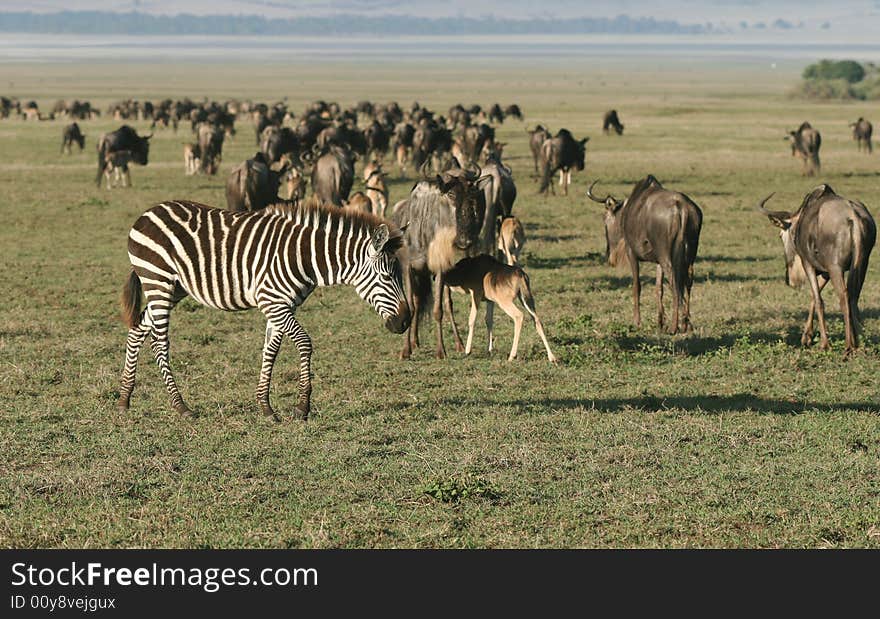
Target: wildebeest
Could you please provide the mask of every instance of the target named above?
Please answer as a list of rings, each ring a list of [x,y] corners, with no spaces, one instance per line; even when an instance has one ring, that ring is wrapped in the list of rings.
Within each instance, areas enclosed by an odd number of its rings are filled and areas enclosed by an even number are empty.
[[[294,131],[287,127],[280,127],[272,125],[266,128],[263,132],[260,139],[260,149],[266,157],[267,161],[271,164],[279,162],[284,154],[290,153],[294,158],[298,156],[301,151],[301,146],[300,139]]]
[[[496,155],[492,154],[488,159],[486,164],[481,167],[478,185],[484,192],[485,208],[485,213],[480,232],[480,241],[482,253],[492,254],[496,248],[496,231],[500,221],[504,218],[511,216],[513,205],[516,199],[517,192],[511,169],[504,165]]]
[[[139,136],[134,128],[124,124],[119,129],[101,136],[97,142],[98,160],[98,168],[96,178],[96,185],[100,186],[100,182],[106,166],[106,157],[108,153],[125,150],[131,152],[131,161],[140,165],[148,165],[149,143],[152,133],[146,136]]]
[[[821,349],[829,348],[821,291],[830,280],[837,292],[845,324],[846,354],[858,347],[858,334],[861,324],[858,302],[868,267],[869,257],[876,240],[876,224],[864,204],[838,196],[829,185],[823,184],[807,194],[798,210],[792,213],[781,211],[769,211],[764,206],[773,194],[760,202],[757,207],[775,225],[780,228],[786,263],[786,284],[798,288],[806,281],[810,284],[811,302],[801,341],[804,346],[811,345],[813,338],[813,311],[818,315]],[[848,277],[844,282],[844,274],[848,270]]]
[[[495,137],[495,129],[484,123],[477,125],[472,125],[465,128],[462,134],[461,147],[464,155],[468,161],[476,161],[485,147],[494,143]]]
[[[296,165],[292,165],[285,175],[286,186],[287,190],[287,199],[299,201],[304,200],[307,182],[302,169]]]
[[[388,150],[390,138],[389,132],[375,119],[364,131],[364,138],[366,142],[366,156],[380,159],[384,157]]]
[[[123,187],[131,187],[131,181],[128,165],[132,160],[132,152],[127,150],[116,151],[108,152],[105,157],[105,161],[104,174],[106,179],[107,189],[120,185]],[[111,175],[113,180],[111,186]]]
[[[865,150],[868,154],[872,152],[872,136],[873,128],[871,123],[867,120],[861,117],[855,123],[851,123],[850,126],[853,131],[853,138],[857,143],[857,147],[859,151]]]
[[[560,129],[555,137],[545,140],[541,146],[540,157],[540,163],[542,178],[539,193],[546,193],[548,188],[552,190],[551,178],[557,170],[560,174],[560,185],[562,186],[564,195],[568,195],[568,187],[571,182],[571,171],[573,167],[580,171],[584,169],[585,163],[585,146],[590,138],[586,137],[580,140],[575,140],[571,133],[565,129]]]
[[[624,130],[624,126],[620,121],[616,110],[613,109],[606,112],[603,117],[603,131],[607,136],[612,129],[617,135],[622,135]]]
[[[85,137],[82,133],[77,123],[73,122],[64,127],[63,132],[63,136],[61,148],[62,153],[66,152],[68,154],[72,154],[72,146],[75,142],[79,146],[80,152],[84,149]]]
[[[791,141],[791,146],[792,156],[797,156],[801,158],[803,162],[803,174],[809,176],[817,175],[820,171],[820,166],[819,151],[821,144],[821,134],[809,124],[811,123],[804,121],[797,130],[789,132],[785,139]]]
[[[354,164],[357,157],[346,147],[333,144],[323,149],[317,157],[312,170],[311,182],[313,191],[323,203],[342,207],[348,199],[354,179]]]
[[[280,170],[273,170],[262,152],[257,152],[254,157],[245,161],[234,168],[227,179],[225,192],[228,210],[235,211],[253,211],[258,210],[278,201],[278,191],[281,179],[287,174],[288,168],[283,166]]]
[[[375,161],[368,164],[364,167],[364,182],[366,190],[366,195],[369,199],[371,204],[371,211],[374,215],[384,218],[388,203],[389,192],[385,180],[388,174],[384,172],[380,163]]]
[[[433,314],[437,329],[437,341],[436,356],[441,359],[446,357],[442,326],[444,300],[451,311],[451,299],[448,289],[444,288],[443,273],[456,264],[458,252],[470,253],[476,248],[484,209],[483,194],[476,184],[479,177],[474,171],[455,168],[437,176],[435,180],[422,180],[415,185],[409,197],[395,205],[391,220],[405,227],[405,242],[409,252],[409,271],[405,279],[407,294],[413,317],[401,355],[402,359],[410,358],[413,349],[419,345],[418,332],[419,314],[427,309],[428,300],[433,295]],[[462,348],[459,337],[455,343]]]
[[[657,263],[658,328],[664,327],[663,298],[663,278],[668,279],[672,293],[672,321],[668,329],[671,334],[690,331],[690,296],[702,222],[702,211],[686,194],[665,189],[654,176],[650,175],[635,185],[629,197],[621,202],[609,195],[602,200],[591,193],[596,181],[587,192],[588,198],[605,205],[606,258],[613,267],[623,259],[627,260],[631,268],[633,281],[634,321],[636,326],[640,326],[640,300],[639,261]]]
[[[221,127],[207,123],[201,123],[198,128],[198,140],[200,155],[200,170],[204,173],[211,175],[215,175],[219,169],[222,158],[222,150],[224,141],[225,133]]]
[[[529,146],[534,162],[534,167],[536,175],[539,171],[538,166],[541,151],[541,147],[545,141],[551,138],[551,135],[548,129],[539,124],[532,130],[526,129],[526,131],[529,135]]]
[[[201,155],[200,148],[198,143],[185,143],[183,148],[185,169],[185,175],[195,175],[201,167]]]
[[[523,120],[523,116],[522,112],[520,108],[517,104],[511,104],[504,109],[504,113],[505,117],[513,117],[521,121]]]
[[[420,170],[426,162],[431,161],[435,171],[442,166],[442,159],[452,150],[452,132],[447,128],[433,121],[425,121],[417,127],[413,137],[412,158],[413,167]]]
[[[508,265],[515,265],[518,261],[526,240],[523,226],[519,219],[514,216],[503,218],[499,229],[498,242],[498,248],[503,254]]]
[[[406,122],[400,122],[395,127],[392,142],[393,147],[397,164],[400,170],[401,175],[405,174],[407,164],[412,155],[413,141],[415,133],[415,127]]]
[[[489,255],[482,254],[477,256],[462,259],[444,275],[448,285],[461,288],[470,294],[471,306],[468,323],[468,332],[465,354],[470,354],[472,349],[474,328],[480,303],[487,300],[486,322],[488,333],[488,352],[492,352],[494,346],[493,335],[493,317],[495,304],[514,320],[513,342],[507,361],[513,361],[517,356],[519,340],[524,316],[514,303],[518,298],[533,319],[537,331],[545,347],[549,361],[556,364],[557,360],[551,350],[537,313],[528,275],[520,267],[503,264]]]
[[[504,113],[501,107],[498,103],[494,103],[491,107],[487,115],[488,122],[498,122],[499,124],[503,123],[504,119]]]

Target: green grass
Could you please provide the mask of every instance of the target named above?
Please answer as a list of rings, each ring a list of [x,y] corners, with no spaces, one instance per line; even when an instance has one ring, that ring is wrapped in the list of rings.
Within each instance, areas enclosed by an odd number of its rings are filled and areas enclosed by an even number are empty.
[[[444,112],[454,102],[520,102],[528,123],[506,122],[500,130],[520,193],[514,209],[528,231],[524,261],[559,367],[549,365],[530,322],[524,328],[519,361],[506,363],[512,323],[496,311],[499,350],[489,358],[481,320],[472,359],[454,352],[442,363],[431,356],[432,327],[423,330],[423,348],[407,363],[395,358],[402,344],[351,288],[321,289],[298,312],[315,345],[312,420],[274,424],[260,416],[254,398],[264,324],[259,313],[225,314],[184,301],[172,315],[172,363],[185,398],[201,416],[189,421],[172,414],[154,361],[143,353],[131,412],[119,414],[114,407],[126,331],[117,318],[117,299],[127,271],[126,235],[135,217],[161,199],[186,198],[223,206],[223,184],[230,167],[255,152],[251,130],[243,122],[217,177],[184,177],[180,150],[189,133],[156,132],[147,168],[132,168],[133,190],[94,188],[94,137],[116,125],[108,120],[84,123],[86,153],[59,157],[61,122],[0,121],[0,251],[0,546],[18,547],[880,547],[880,430],[876,382],[880,325],[880,282],[873,262],[862,297],[865,326],[862,350],[843,362],[842,322],[831,287],[826,291],[832,351],[804,350],[798,344],[809,293],[785,287],[781,246],[774,229],[751,209],[756,200],[775,190],[770,209],[794,209],[808,190],[821,181],[875,209],[878,159],[857,153],[846,124],[871,110],[850,104],[809,105],[784,98],[798,70],[772,74],[756,68],[677,64],[658,71],[577,63],[566,67],[479,65],[472,70],[401,62],[398,67],[156,66],[3,65],[14,93],[48,107],[58,97],[85,97],[102,104],[121,96],[289,97],[295,112],[311,99],[419,101]],[[694,334],[674,338],[656,333],[653,283],[644,286],[642,329],[631,327],[630,273],[605,266],[601,207],[582,198],[590,181],[600,179],[599,191],[621,195],[648,172],[692,197],[705,212],[693,297]],[[524,128],[537,122],[591,136],[585,173],[577,173],[570,197],[537,197]],[[823,175],[806,180],[782,137],[806,118],[823,133]],[[295,401],[295,357],[288,343],[279,358],[271,396],[278,411],[289,412]],[[616,106],[627,129],[623,138],[600,135],[601,112]],[[391,203],[405,195],[413,181],[393,179]],[[458,323],[466,319],[464,298],[458,298]],[[646,284],[654,268],[642,267]]]

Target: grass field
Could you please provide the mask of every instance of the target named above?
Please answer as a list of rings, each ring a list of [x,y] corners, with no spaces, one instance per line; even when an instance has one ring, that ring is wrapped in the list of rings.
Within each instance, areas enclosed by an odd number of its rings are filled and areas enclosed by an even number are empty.
[[[401,343],[351,288],[318,289],[298,313],[315,346],[312,420],[274,424],[261,417],[253,397],[265,324],[259,312],[224,314],[185,300],[172,315],[172,363],[184,396],[200,417],[188,421],[173,414],[152,356],[143,353],[131,412],[119,414],[114,405],[125,340],[116,305],[128,266],[125,237],[135,217],[161,199],[187,198],[221,206],[228,169],[255,151],[251,129],[242,123],[217,177],[184,177],[180,150],[189,133],[156,132],[147,168],[132,168],[133,189],[108,191],[94,187],[95,137],[117,125],[108,119],[84,123],[87,151],[68,157],[58,155],[62,122],[0,121],[0,291],[0,547],[880,547],[880,426],[876,381],[880,343],[880,279],[873,261],[862,297],[865,326],[862,350],[843,362],[843,324],[833,291],[826,290],[832,351],[801,349],[799,339],[809,292],[786,288],[777,231],[752,209],[756,200],[775,190],[771,208],[794,210],[806,192],[821,181],[877,211],[880,159],[858,154],[846,124],[862,115],[877,121],[876,106],[803,104],[784,97],[799,68],[762,69],[692,62],[665,68],[659,59],[650,66],[473,63],[473,68],[402,62],[395,66],[98,65],[2,65],[4,88],[47,109],[57,98],[82,97],[102,103],[122,97],[287,97],[297,113],[310,99],[419,101],[443,112],[454,102],[521,103],[527,123],[507,122],[498,130],[520,191],[514,211],[526,224],[525,264],[559,367],[549,365],[531,323],[525,324],[519,362],[507,363],[512,323],[496,311],[499,351],[488,357],[485,330],[477,330],[477,353],[438,361],[424,347],[407,363],[396,359]],[[705,212],[693,297],[694,334],[671,337],[656,332],[653,268],[644,267],[643,328],[631,327],[630,273],[605,266],[601,207],[582,197],[590,181],[600,179],[599,192],[625,193],[648,172],[692,197]],[[586,166],[567,197],[538,197],[524,128],[538,122],[590,136]],[[822,177],[805,179],[782,136],[806,119],[823,133]],[[279,357],[271,396],[277,410],[290,411],[295,400],[295,357],[288,342]],[[601,112],[616,106],[626,126],[625,137],[601,136]],[[413,181],[393,178],[391,203],[405,196]],[[463,296],[457,306],[460,325],[467,319]]]

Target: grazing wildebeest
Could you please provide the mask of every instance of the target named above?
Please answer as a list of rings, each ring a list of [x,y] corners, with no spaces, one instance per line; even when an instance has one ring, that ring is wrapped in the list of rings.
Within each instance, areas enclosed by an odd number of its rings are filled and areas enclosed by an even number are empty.
[[[80,152],[84,149],[85,137],[82,133],[77,123],[74,122],[64,127],[63,132],[63,136],[61,150],[62,153],[72,154],[72,146],[75,142],[79,146]]]
[[[861,117],[855,123],[851,123],[850,126],[853,131],[853,138],[857,143],[857,147],[859,151],[865,150],[868,154],[872,152],[872,136],[873,128],[871,123],[867,120]]]
[[[257,152],[254,157],[245,161],[234,168],[231,172],[227,180],[225,192],[228,211],[255,211],[263,208],[278,201],[278,192],[280,181],[288,172],[286,165],[278,170],[273,170],[262,152]]]
[[[496,251],[496,231],[500,220],[511,216],[517,192],[511,169],[506,166],[493,153],[482,167],[478,185],[484,191],[485,213],[480,232],[480,245],[482,253],[491,254]]]
[[[553,192],[551,179],[553,174],[558,170],[560,175],[560,185],[562,186],[564,195],[568,195],[568,187],[571,182],[571,172],[572,168],[582,171],[585,165],[585,146],[590,138],[586,137],[580,140],[575,140],[571,133],[565,129],[560,129],[555,137],[545,140],[541,146],[540,157],[540,165],[542,173],[542,178],[539,193],[546,193],[549,187]]]
[[[588,198],[605,205],[606,257],[613,267],[623,259],[627,260],[631,268],[633,280],[634,320],[636,327],[640,326],[640,302],[639,261],[657,263],[658,328],[664,327],[663,298],[663,279],[665,274],[672,291],[672,322],[668,329],[671,334],[690,331],[690,296],[702,222],[702,211],[686,194],[664,189],[654,176],[650,175],[637,183],[628,198],[622,201],[609,195],[603,199],[597,198],[591,193],[596,181],[587,192]]]
[[[551,135],[548,129],[539,124],[532,130],[526,129],[526,131],[529,135],[529,146],[534,162],[534,167],[536,175],[539,171],[538,166],[542,146],[545,141],[551,138]]]
[[[504,109],[504,113],[505,117],[513,117],[521,121],[522,121],[524,117],[520,108],[517,104],[511,104]]]
[[[128,165],[133,159],[131,151],[125,150],[108,152],[105,156],[105,164],[104,173],[107,185],[107,189],[111,189],[111,175],[113,178],[112,186],[117,186],[121,184],[122,187],[131,187],[131,181]]]
[[[97,142],[98,160],[98,166],[96,178],[96,185],[100,186],[101,179],[106,166],[106,154],[124,150],[131,152],[131,161],[140,165],[148,165],[149,143],[152,133],[146,136],[139,136],[134,128],[124,125],[115,131],[102,135]]]
[[[433,314],[437,330],[436,356],[444,359],[446,355],[442,330],[444,302],[451,316],[451,296],[444,286],[443,273],[454,265],[459,251],[467,254],[476,248],[484,208],[482,191],[476,185],[479,175],[473,171],[454,168],[437,176],[435,180],[422,180],[415,185],[409,197],[395,205],[392,220],[405,228],[405,242],[409,252],[409,270],[405,282],[413,319],[400,358],[410,358],[413,349],[419,345],[418,332],[419,314],[427,310],[429,300],[433,294]],[[463,350],[460,337],[456,337],[456,347]]]
[[[515,300],[519,299],[533,319],[537,331],[546,349],[548,360],[554,364],[558,361],[551,350],[537,313],[528,275],[520,267],[503,264],[489,255],[482,254],[477,256],[465,258],[456,263],[444,276],[448,286],[460,288],[470,294],[471,306],[468,323],[468,332],[465,354],[470,354],[472,349],[474,328],[480,303],[487,300],[486,322],[488,333],[488,352],[492,352],[494,347],[493,328],[494,305],[497,304],[514,322],[514,330],[512,346],[507,361],[512,361],[516,358],[524,314],[516,307]]]
[[[791,141],[791,146],[792,156],[797,156],[801,158],[803,162],[803,174],[809,176],[817,175],[820,171],[820,166],[819,151],[821,144],[821,134],[809,124],[811,123],[804,121],[797,130],[791,131],[785,139]]]
[[[202,123],[198,128],[198,139],[200,155],[200,170],[204,173],[211,175],[215,175],[219,169],[222,158],[222,150],[225,134],[224,130],[218,126],[206,123]]]
[[[858,347],[858,334],[861,324],[858,302],[868,267],[869,257],[876,240],[876,224],[864,204],[838,196],[829,185],[823,184],[807,194],[798,210],[792,213],[781,211],[768,211],[764,206],[773,194],[758,203],[758,210],[767,216],[773,224],[780,228],[786,263],[786,283],[793,287],[800,287],[806,279],[810,285],[811,303],[801,340],[804,346],[811,345],[813,338],[813,311],[818,315],[821,349],[828,349],[829,345],[826,329],[824,307],[820,292],[830,280],[838,294],[841,311],[844,317],[847,354]],[[848,270],[848,277],[844,282],[844,274]]]
[[[127,411],[134,385],[139,350],[148,335],[152,336],[152,347],[174,410],[180,414],[191,414],[176,385],[169,363],[168,317],[176,304],[188,295],[203,305],[231,312],[258,307],[267,319],[260,377],[255,396],[263,414],[278,419],[268,401],[272,369],[283,339],[291,339],[299,352],[298,401],[294,409],[304,421],[310,412],[312,342],[294,312],[317,287],[341,284],[353,285],[358,295],[375,309],[390,332],[401,334],[409,327],[410,315],[402,279],[402,234],[395,225],[372,216],[308,204],[276,205],[254,213],[233,213],[186,201],[171,201],[158,204],[136,220],[129,234],[128,251],[132,268],[122,292],[123,317],[129,328],[117,407]],[[147,306],[142,313],[142,294]]]
[[[341,207],[348,199],[354,179],[354,166],[356,158],[354,153],[346,147],[333,144],[323,149],[317,157],[312,170],[311,181],[313,193],[324,203]]]
[[[624,129],[624,125],[620,121],[616,110],[613,109],[606,112],[603,117],[603,131],[607,136],[612,129],[617,135],[622,135]]]

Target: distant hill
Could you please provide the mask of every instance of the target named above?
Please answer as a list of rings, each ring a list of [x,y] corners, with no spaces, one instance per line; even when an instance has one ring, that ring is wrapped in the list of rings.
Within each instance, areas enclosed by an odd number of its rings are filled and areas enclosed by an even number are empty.
[[[253,15],[194,15],[190,14],[156,15],[140,12],[80,11],[66,11],[51,13],[28,12],[0,12],[0,32],[17,33],[68,34],[181,35],[403,35],[557,34],[700,34],[711,30],[711,26],[696,24],[683,24],[673,20],[658,20],[651,17],[631,17],[624,15],[613,17],[554,19],[515,19],[452,17],[421,17],[406,15],[386,15],[338,14],[331,16],[308,16],[289,18],[269,18]]]

